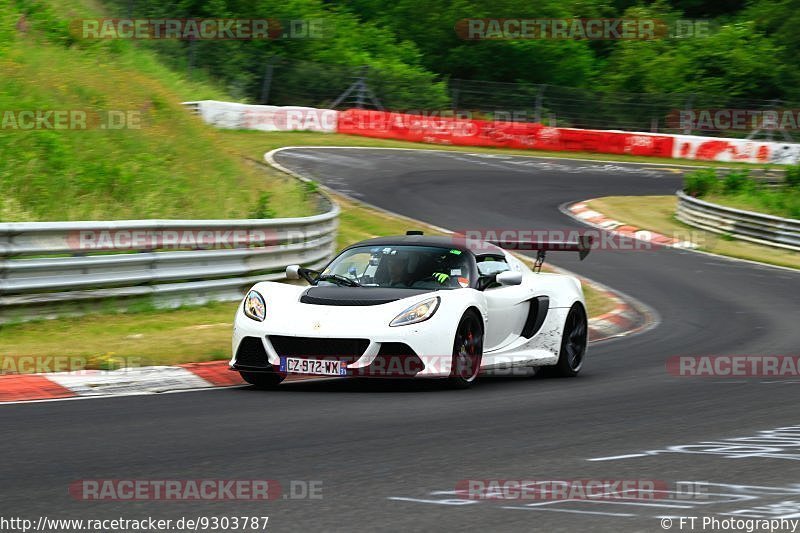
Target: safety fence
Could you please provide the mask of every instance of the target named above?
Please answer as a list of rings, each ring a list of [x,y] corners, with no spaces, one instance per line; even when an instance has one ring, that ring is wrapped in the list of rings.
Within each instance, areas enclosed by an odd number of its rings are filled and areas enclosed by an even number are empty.
[[[246,288],[259,281],[284,279],[287,265],[299,264],[313,268],[324,265],[335,252],[339,207],[329,202],[329,210],[323,214],[299,218],[227,220],[134,220],[130,221],[11,223],[0,224],[0,322],[67,310],[83,310],[88,306],[113,299],[125,300],[134,297],[150,297],[154,305],[164,307],[239,299]]]
[[[708,202],[690,196],[681,191],[677,191],[678,203],[676,216],[679,220],[691,226],[716,233],[729,235],[734,238],[796,251],[800,251],[800,220],[789,219],[755,212],[741,210]]]
[[[766,140],[797,140],[800,117],[800,101],[736,97],[730,93],[639,93],[576,87],[519,80],[515,82],[439,77],[423,72],[396,71],[376,65],[350,66],[265,55],[242,63],[240,68],[227,70],[221,79],[259,103],[280,106],[301,106],[336,109],[361,108],[401,111],[413,114],[413,110],[432,111],[470,112],[473,116],[505,113],[524,116],[526,120],[564,128],[601,129],[741,138],[753,135]],[[188,46],[197,46],[196,59],[202,61],[202,49],[218,46],[211,42],[191,42]],[[492,73],[481,70],[474,75],[492,77]],[[218,55],[209,51],[211,61]],[[239,75],[242,83],[232,82]],[[508,73],[503,68],[498,73]]]

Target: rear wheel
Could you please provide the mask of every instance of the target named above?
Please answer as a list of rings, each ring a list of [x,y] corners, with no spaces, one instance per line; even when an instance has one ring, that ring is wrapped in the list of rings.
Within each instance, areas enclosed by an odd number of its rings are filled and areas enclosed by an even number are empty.
[[[563,377],[575,377],[581,369],[586,351],[588,336],[588,326],[586,313],[581,303],[576,302],[571,308],[567,316],[563,333],[558,363],[551,369],[555,375]]]
[[[480,370],[483,348],[483,330],[480,318],[474,311],[468,311],[461,319],[457,328],[455,337],[450,375],[448,379],[450,386],[454,388],[467,388],[477,380]]]
[[[262,389],[272,389],[277,387],[283,380],[284,376],[276,372],[242,372],[239,373],[243,379],[248,383],[253,385],[257,388]]]

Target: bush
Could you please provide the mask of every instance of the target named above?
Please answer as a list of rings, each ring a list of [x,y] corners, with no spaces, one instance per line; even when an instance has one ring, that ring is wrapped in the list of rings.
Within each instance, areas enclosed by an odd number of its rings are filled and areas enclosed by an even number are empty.
[[[786,209],[790,218],[800,219],[800,190],[796,190],[795,193],[788,197],[786,203]]]
[[[785,173],[785,180],[788,187],[795,189],[800,189],[800,165],[794,165],[786,168]]]
[[[310,199],[313,195],[317,193],[319,189],[319,187],[317,183],[313,181],[305,181],[303,185],[303,195],[305,200]]]
[[[715,191],[719,186],[719,182],[714,169],[699,169],[699,170],[687,173],[684,178],[684,191],[691,196],[701,197]]]
[[[738,193],[752,187],[753,183],[749,178],[749,170],[743,170],[741,171],[734,171],[728,174],[724,179],[722,185],[724,193]]]
[[[257,219],[264,219],[275,218],[275,211],[270,207],[271,199],[271,194],[268,192],[262,192],[259,196],[254,207],[250,212],[250,218]]]

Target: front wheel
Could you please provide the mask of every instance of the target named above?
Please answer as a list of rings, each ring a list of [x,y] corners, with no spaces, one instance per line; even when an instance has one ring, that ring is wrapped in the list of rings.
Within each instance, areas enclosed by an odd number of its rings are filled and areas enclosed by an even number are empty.
[[[450,386],[454,388],[466,388],[470,386],[477,380],[480,370],[483,348],[483,328],[479,317],[474,311],[468,311],[461,319],[457,328],[455,337],[450,374],[448,381]]]
[[[555,376],[568,377],[575,377],[581,369],[586,351],[588,336],[588,326],[586,313],[581,303],[576,302],[571,308],[567,316],[565,323],[558,362],[552,369]]]
[[[240,371],[241,377],[248,383],[260,389],[274,389],[283,381],[284,376],[276,372],[248,372]]]

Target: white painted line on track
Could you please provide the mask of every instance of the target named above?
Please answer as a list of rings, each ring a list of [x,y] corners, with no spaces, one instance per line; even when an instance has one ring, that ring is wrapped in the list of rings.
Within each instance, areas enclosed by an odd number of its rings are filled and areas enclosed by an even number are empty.
[[[605,461],[625,459],[631,458],[644,457],[651,456],[649,454],[638,453],[640,454],[631,454],[614,456],[586,459],[589,461]]]

